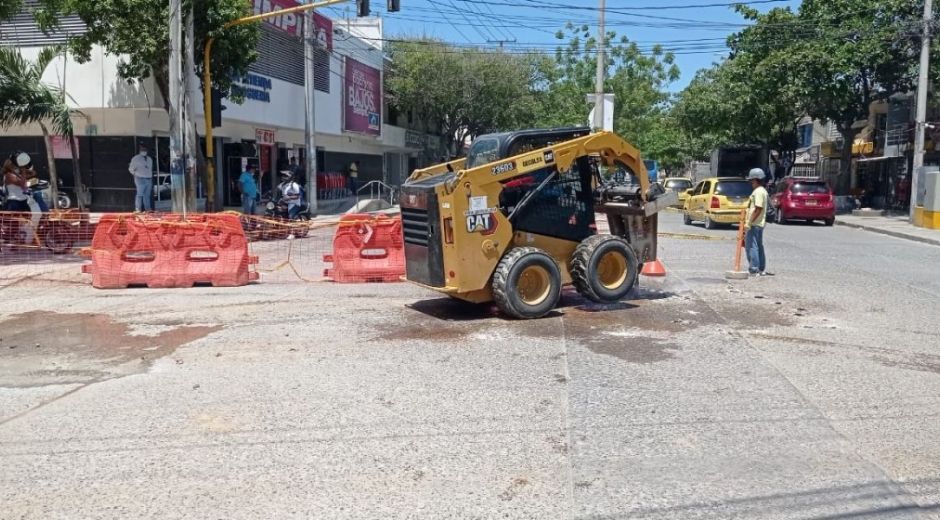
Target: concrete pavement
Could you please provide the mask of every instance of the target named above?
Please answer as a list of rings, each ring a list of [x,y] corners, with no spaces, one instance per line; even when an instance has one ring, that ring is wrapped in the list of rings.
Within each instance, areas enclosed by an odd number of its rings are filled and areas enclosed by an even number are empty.
[[[940,518],[940,421],[940,327],[937,323],[940,248],[846,228],[798,225],[769,227],[766,234],[770,270],[778,276],[729,283],[721,277],[732,261],[734,231],[683,226],[677,214],[663,216],[660,250],[669,274],[664,280],[644,279],[635,299],[613,306],[592,305],[568,291],[558,312],[543,320],[524,322],[499,319],[488,306],[469,306],[408,285],[259,284],[237,289],[95,291],[88,286],[21,282],[0,291],[0,460],[0,500],[7,518]]]
[[[907,216],[878,216],[868,217],[848,215],[843,215],[836,218],[837,224],[904,239],[940,246],[940,230],[936,230],[916,227],[911,224]]]

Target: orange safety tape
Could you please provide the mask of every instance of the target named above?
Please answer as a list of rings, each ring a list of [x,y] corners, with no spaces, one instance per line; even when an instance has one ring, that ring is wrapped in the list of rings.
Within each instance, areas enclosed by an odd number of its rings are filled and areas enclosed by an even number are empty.
[[[329,280],[324,277],[315,279],[304,277],[293,264],[292,259],[293,240],[289,240],[287,259],[271,268],[268,269],[259,267],[254,270],[264,273],[272,273],[280,270],[287,266],[289,266],[297,278],[306,282],[321,282]]]

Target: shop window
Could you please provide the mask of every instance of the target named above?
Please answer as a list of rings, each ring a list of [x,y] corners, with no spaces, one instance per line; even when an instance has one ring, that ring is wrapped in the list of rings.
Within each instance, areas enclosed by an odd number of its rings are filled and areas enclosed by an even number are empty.
[[[813,135],[813,124],[807,124],[799,126],[799,148],[804,148],[808,147],[812,145]]]
[[[314,51],[314,89],[323,92],[330,93],[330,55],[328,50],[317,47]]]

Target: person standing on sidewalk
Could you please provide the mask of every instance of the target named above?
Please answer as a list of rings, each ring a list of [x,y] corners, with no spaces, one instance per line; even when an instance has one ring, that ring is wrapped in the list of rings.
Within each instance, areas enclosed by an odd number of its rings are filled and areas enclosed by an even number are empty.
[[[256,205],[256,201],[258,197],[258,190],[257,183],[255,179],[255,168],[253,164],[248,164],[245,171],[240,175],[238,183],[239,189],[241,193],[242,213],[249,215],[255,214]]]
[[[135,212],[152,211],[153,165],[151,158],[149,158],[147,146],[144,144],[139,144],[139,153],[131,159],[128,170],[134,179],[136,189],[135,202]]]
[[[351,192],[351,194],[354,198],[357,194],[358,184],[359,165],[358,161],[352,161],[348,168],[348,174],[347,187]]]
[[[745,226],[746,230],[745,245],[749,266],[749,273],[753,276],[767,276],[773,274],[766,271],[766,260],[763,239],[763,233],[766,222],[766,211],[769,201],[768,191],[764,188],[765,172],[760,168],[752,168],[746,178],[751,181],[752,189],[746,214]]]

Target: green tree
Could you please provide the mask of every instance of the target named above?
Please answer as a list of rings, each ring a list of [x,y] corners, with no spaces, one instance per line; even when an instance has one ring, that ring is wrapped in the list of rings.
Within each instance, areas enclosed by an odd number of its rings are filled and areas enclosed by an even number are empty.
[[[783,7],[763,13],[742,5],[737,10],[754,24],[729,38],[733,59],[745,59],[757,78],[771,78],[784,83],[796,106],[804,113],[817,119],[833,122],[844,140],[840,172],[847,178],[851,163],[851,145],[860,129],[855,125],[856,121],[867,119],[871,102],[886,99],[893,93],[910,90],[914,83],[919,45],[916,34],[922,2],[917,0],[804,0],[796,14]]]
[[[47,30],[55,29],[57,18],[66,14],[75,14],[87,25],[87,32],[72,37],[68,46],[79,62],[89,61],[94,45],[102,45],[107,52],[123,56],[118,68],[119,76],[129,81],[140,81],[152,76],[164,100],[164,108],[168,110],[169,6],[168,1],[138,0],[40,0],[40,7],[35,14],[40,26]],[[249,24],[232,27],[223,31],[222,26],[227,22],[250,14],[250,3],[243,0],[183,0],[184,13],[192,4],[194,15],[196,73],[202,78],[202,54],[208,37],[215,37],[211,62],[214,86],[238,101],[237,94],[231,92],[232,79],[246,74],[249,66],[257,57],[256,46],[260,36],[259,24]]]
[[[55,134],[67,137],[72,149],[73,160],[78,157],[73,138],[74,133],[71,118],[73,110],[68,107],[62,90],[42,81],[42,75],[49,65],[63,50],[58,47],[48,47],[41,50],[35,61],[29,61],[23,57],[18,49],[11,47],[0,47],[0,128],[18,125],[38,124],[43,134],[49,168],[52,200],[57,201],[57,185],[58,177],[52,152],[51,135],[50,128]],[[81,192],[81,179],[76,160],[75,177],[77,192]],[[78,201],[81,208],[81,195]]]
[[[672,165],[678,163],[676,133],[668,127],[666,118],[670,100],[669,85],[680,77],[673,55],[657,45],[644,52],[635,42],[612,31],[606,34],[606,69],[605,92],[614,93],[614,130],[639,148],[645,155]],[[538,92],[539,110],[536,115],[536,126],[583,125],[587,123],[589,106],[586,101],[586,95],[595,92],[597,41],[588,27],[568,24],[563,31],[558,31],[555,38],[565,41],[564,45],[557,48],[553,58],[539,63],[539,71],[543,74],[546,87]]]
[[[530,126],[536,106],[532,86],[539,76],[534,61],[528,57],[482,49],[459,48],[441,41],[427,38],[414,38],[391,42],[388,50],[392,65],[385,78],[389,103],[401,112],[408,112],[442,131],[448,148],[453,153],[459,153],[463,140],[489,132],[515,129]]]
[[[792,154],[795,148],[795,123],[804,113],[793,96],[786,76],[777,69],[769,69],[760,63],[753,63],[749,55],[736,55],[713,66],[699,71],[687,87],[679,93],[670,113],[677,123],[691,159],[704,160],[717,145],[732,143],[765,142],[782,152]]]
[[[22,0],[0,0],[0,20],[2,20],[10,18],[19,12],[22,6]]]

